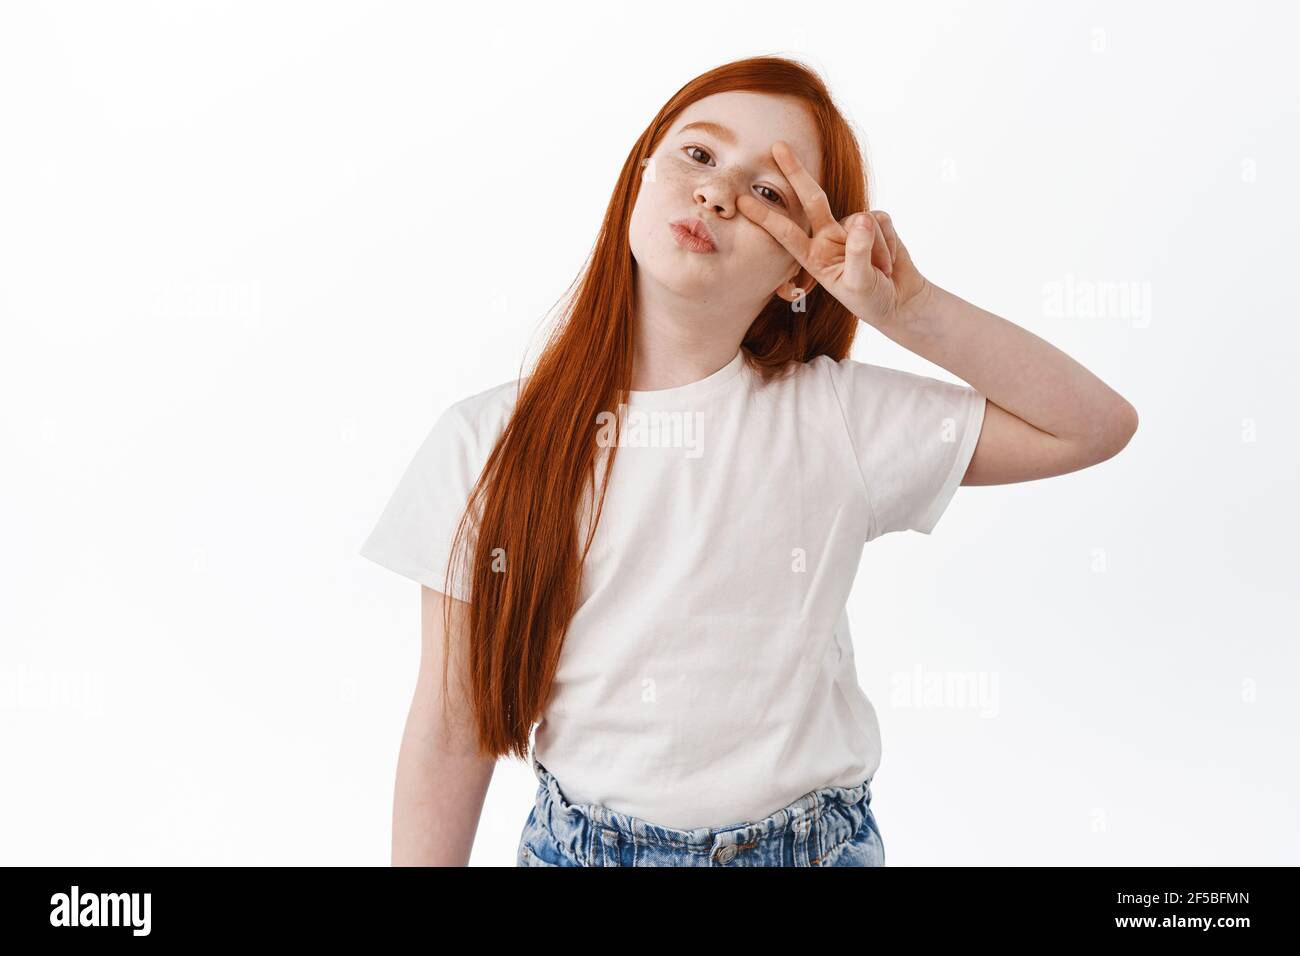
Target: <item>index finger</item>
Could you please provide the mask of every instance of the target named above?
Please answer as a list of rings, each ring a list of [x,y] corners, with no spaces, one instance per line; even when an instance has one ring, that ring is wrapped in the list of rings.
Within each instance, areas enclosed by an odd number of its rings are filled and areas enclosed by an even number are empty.
[[[811,243],[810,238],[801,227],[787,216],[749,196],[743,195],[737,198],[737,206],[745,216],[756,222],[769,232],[795,259],[802,266],[808,269],[807,258]]]
[[[783,141],[779,140],[773,144],[772,153],[782,171],[795,190],[809,218],[814,234],[822,231],[828,227],[838,228],[838,224],[830,209],[826,193],[800,161],[790,146]]]

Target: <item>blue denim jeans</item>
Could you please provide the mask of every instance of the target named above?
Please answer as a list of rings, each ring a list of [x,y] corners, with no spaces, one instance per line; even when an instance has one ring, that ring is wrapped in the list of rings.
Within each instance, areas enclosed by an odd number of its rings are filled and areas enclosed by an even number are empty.
[[[673,829],[594,804],[570,804],[557,780],[534,756],[531,763],[539,781],[536,799],[525,824],[517,852],[517,867],[639,866],[885,866],[884,845],[871,808],[870,778],[853,787],[830,786],[812,791],[762,819],[715,828]]]

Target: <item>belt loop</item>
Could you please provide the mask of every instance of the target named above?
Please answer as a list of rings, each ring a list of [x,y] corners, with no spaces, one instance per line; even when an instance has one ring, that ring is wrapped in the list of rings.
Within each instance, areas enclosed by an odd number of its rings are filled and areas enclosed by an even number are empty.
[[[601,849],[601,865],[605,867],[614,867],[621,866],[619,834],[616,830],[602,826],[598,826]]]
[[[792,810],[792,821],[790,825],[792,834],[793,866],[798,867],[807,867],[813,865],[808,845],[813,823],[812,815],[809,809],[801,806],[795,806]]]

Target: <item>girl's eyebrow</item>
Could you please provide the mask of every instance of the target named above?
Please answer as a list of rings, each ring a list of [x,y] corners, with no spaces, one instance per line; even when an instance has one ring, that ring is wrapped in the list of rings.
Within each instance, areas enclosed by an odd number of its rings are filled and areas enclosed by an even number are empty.
[[[689,130],[696,129],[712,136],[733,147],[738,145],[737,137],[728,127],[712,121],[702,120],[686,124],[677,131],[677,136]],[[775,163],[769,151],[759,163],[761,167],[771,172],[785,181],[785,177],[779,166]]]
[[[698,129],[715,137],[732,146],[738,145],[735,134],[728,128],[713,121],[702,120],[686,124],[678,130],[679,134],[692,129]]]

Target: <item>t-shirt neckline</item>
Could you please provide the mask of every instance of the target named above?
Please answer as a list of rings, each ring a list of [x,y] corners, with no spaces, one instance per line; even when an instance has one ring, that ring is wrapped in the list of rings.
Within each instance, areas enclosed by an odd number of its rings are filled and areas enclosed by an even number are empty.
[[[716,390],[736,378],[745,364],[744,350],[742,346],[728,363],[704,378],[679,386],[663,389],[644,391],[632,390],[628,392],[628,407],[661,408],[695,401],[703,396]]]

